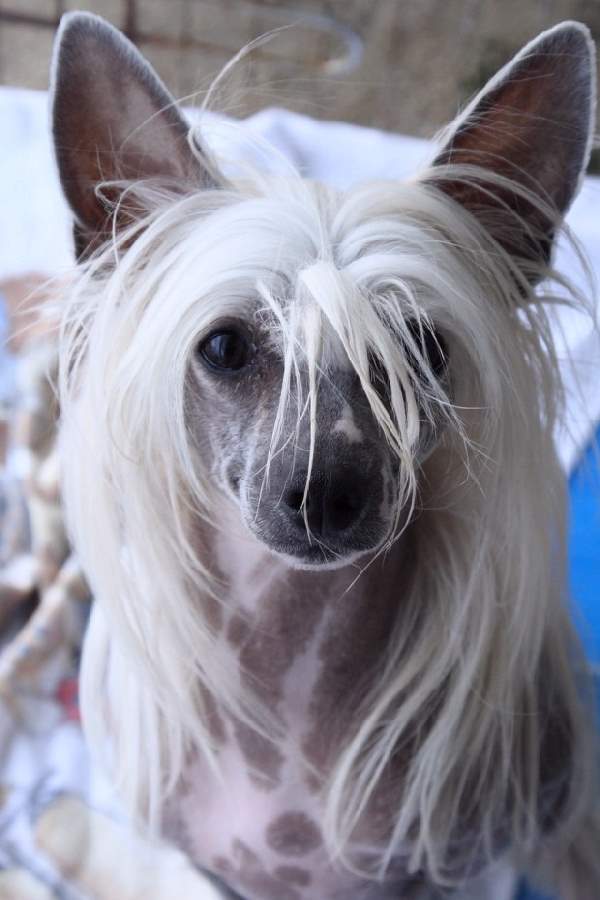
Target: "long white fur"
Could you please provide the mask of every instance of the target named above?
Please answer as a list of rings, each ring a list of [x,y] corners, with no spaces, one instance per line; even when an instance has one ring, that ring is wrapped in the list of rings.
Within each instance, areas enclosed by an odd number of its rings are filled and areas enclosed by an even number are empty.
[[[584,663],[570,624],[564,572],[564,490],[551,442],[560,392],[543,299],[552,299],[548,280],[540,298],[493,239],[435,185],[449,170],[428,172],[412,183],[379,183],[357,188],[345,196],[297,177],[266,179],[260,173],[228,188],[178,196],[151,183],[130,187],[148,213],[80,269],[64,311],[61,370],[62,439],[69,462],[63,477],[71,532],[97,600],[82,662],[83,716],[92,747],[108,749],[120,789],[142,819],[156,825],[163,801],[179,780],[189,747],[200,747],[218,774],[218,759],[205,723],[204,690],[224,708],[279,741],[273,718],[237,675],[237,668],[204,614],[203,596],[222,601],[209,559],[197,543],[194,522],[214,523],[217,516],[210,476],[190,447],[185,421],[184,382],[197,339],[225,314],[243,315],[249,296],[278,312],[280,342],[288,374],[282,383],[281,410],[290,399],[301,365],[312,371],[308,402],[313,409],[327,341],[337,340],[361,379],[375,414],[406,475],[397,506],[422,505],[416,461],[420,408],[443,429],[444,466],[436,474],[439,509],[423,508],[412,524],[421,563],[405,588],[398,625],[373,694],[363,699],[362,725],[337,760],[328,788],[324,833],[332,852],[352,869],[352,831],[393,749],[418,726],[423,711],[443,692],[444,697],[408,770],[396,827],[373,875],[381,876],[394,849],[410,845],[412,868],[425,870],[437,884],[453,884],[450,863],[463,849],[447,845],[458,810],[477,784],[481,848],[493,847],[499,813],[513,796],[512,840],[526,854],[540,844],[537,804],[539,759],[518,749],[539,746],[537,678],[541,656],[552,661],[552,675],[573,732],[574,775],[554,862],[594,813],[587,799],[596,796],[594,746],[586,701]],[[424,381],[415,380],[391,333],[405,334],[407,318],[434,323],[449,341],[452,364],[451,400],[423,359]],[[368,381],[368,351],[377,351],[392,386],[393,414],[389,415]],[[474,171],[453,167],[451,175],[469,179]]]

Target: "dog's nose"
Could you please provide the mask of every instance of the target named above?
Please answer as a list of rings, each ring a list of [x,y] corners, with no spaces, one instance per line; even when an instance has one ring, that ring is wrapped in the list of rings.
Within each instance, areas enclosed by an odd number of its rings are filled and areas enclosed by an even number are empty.
[[[350,529],[360,517],[364,507],[365,493],[359,473],[343,472],[326,477],[319,474],[311,474],[306,501],[306,517],[311,534],[322,538],[333,537]],[[299,527],[304,527],[304,519],[302,507],[306,483],[306,472],[297,478],[284,494],[282,501],[291,517]]]

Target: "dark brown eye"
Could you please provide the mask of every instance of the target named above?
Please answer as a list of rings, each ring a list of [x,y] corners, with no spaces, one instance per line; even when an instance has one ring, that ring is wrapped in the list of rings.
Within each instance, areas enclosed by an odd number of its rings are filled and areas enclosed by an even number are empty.
[[[198,351],[201,357],[211,368],[225,372],[237,372],[246,366],[250,360],[251,354],[251,346],[249,340],[241,331],[234,329],[225,329],[215,332],[203,341],[199,346]]]
[[[407,324],[415,343],[419,349],[423,358],[427,360],[434,375],[438,378],[442,376],[447,366],[448,358],[448,352],[446,343],[443,337],[436,331],[424,326],[422,332],[417,323],[410,321]],[[417,362],[407,347],[409,360],[411,360],[414,367],[418,368]]]
[[[369,351],[369,369],[370,381],[372,386],[378,394],[383,403],[389,404],[390,394],[390,389],[389,378],[385,367],[379,358],[371,351]]]

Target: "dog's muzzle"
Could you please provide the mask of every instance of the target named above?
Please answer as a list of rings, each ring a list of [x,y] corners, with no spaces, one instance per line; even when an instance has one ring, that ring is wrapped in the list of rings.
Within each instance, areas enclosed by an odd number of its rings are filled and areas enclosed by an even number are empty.
[[[295,473],[282,488],[271,484],[266,496],[263,492],[257,513],[249,524],[256,536],[271,549],[292,559],[296,564],[312,566],[345,562],[378,547],[386,536],[389,528],[389,519],[381,515],[382,476],[370,477],[353,467],[346,466],[326,471],[313,471],[307,484],[307,472]]]

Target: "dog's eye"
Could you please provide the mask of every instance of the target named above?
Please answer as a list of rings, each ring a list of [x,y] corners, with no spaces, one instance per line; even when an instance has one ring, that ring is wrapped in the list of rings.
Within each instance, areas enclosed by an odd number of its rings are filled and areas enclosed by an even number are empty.
[[[417,323],[412,321],[407,323],[412,336],[424,359],[428,361],[433,374],[438,378],[442,376],[447,366],[448,360],[448,352],[446,343],[444,339],[437,331],[424,327],[422,333]],[[409,358],[413,355],[408,351]],[[417,366],[416,360],[413,360],[415,366]]]
[[[238,371],[245,367],[249,362],[251,354],[251,346],[249,341],[243,333],[235,329],[229,328],[213,333],[200,344],[198,350],[201,357],[211,368],[229,372]]]
[[[390,388],[388,374],[381,360],[371,351],[369,354],[369,372],[371,385],[379,395],[380,399],[386,404],[389,404]]]

